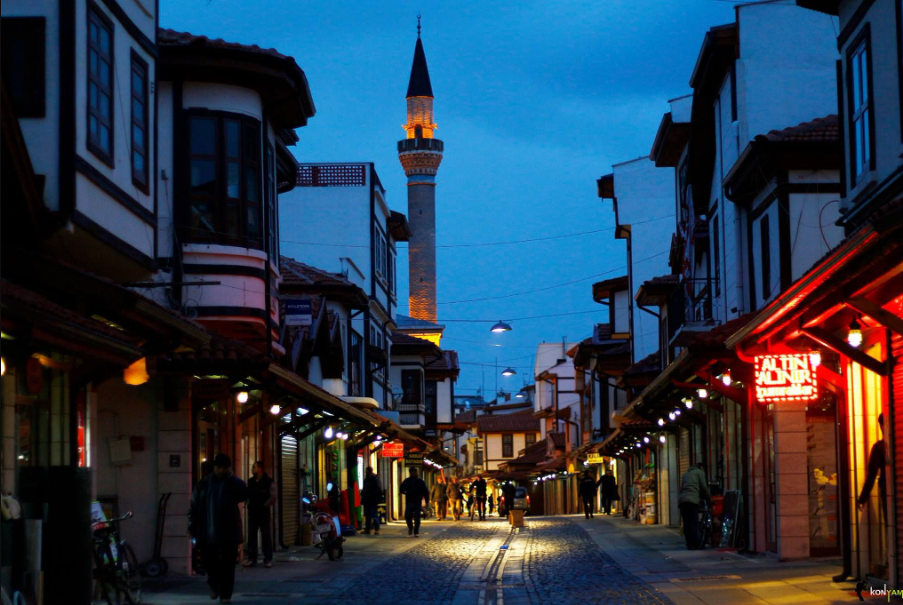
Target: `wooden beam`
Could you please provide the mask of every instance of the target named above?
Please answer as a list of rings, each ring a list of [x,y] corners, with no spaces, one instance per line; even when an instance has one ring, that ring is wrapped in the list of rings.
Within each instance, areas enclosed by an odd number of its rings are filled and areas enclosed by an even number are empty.
[[[845,341],[824,329],[819,327],[803,328],[804,333],[821,344],[848,358],[875,373],[883,377],[889,376],[889,372],[886,364],[877,360],[858,349],[851,346]]]
[[[847,305],[868,316],[885,327],[898,335],[903,336],[903,319],[899,318],[872,302],[864,298],[853,298],[847,302]]]
[[[831,370],[823,365],[819,365],[816,369],[816,376],[818,380],[822,380],[832,385],[841,390],[846,390],[847,384],[841,375]]]
[[[262,410],[262,402],[258,401],[250,406],[239,414],[239,424],[244,423],[247,419],[251,418],[257,414]]]
[[[707,381],[711,389],[723,396],[734,401],[739,404],[746,404],[748,400],[748,396],[747,391],[742,390],[732,386],[725,386],[722,381],[708,372],[698,371],[696,375]],[[716,403],[707,400],[704,403],[709,406]],[[717,410],[723,412],[723,407],[717,404]]]
[[[300,433],[297,433],[294,435],[297,440],[301,441],[321,428],[327,423],[326,419],[318,419],[310,425],[307,429]]]

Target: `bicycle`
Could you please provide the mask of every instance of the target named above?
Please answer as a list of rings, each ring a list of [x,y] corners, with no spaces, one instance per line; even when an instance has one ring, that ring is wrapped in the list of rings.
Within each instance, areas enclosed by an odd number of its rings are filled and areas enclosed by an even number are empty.
[[[699,516],[699,539],[698,544],[700,549],[704,549],[707,543],[711,543],[713,531],[713,518],[711,509],[707,502],[703,501],[700,505]]]
[[[142,584],[136,557],[130,545],[119,537],[119,524],[134,517],[131,511],[121,517],[107,521],[105,526],[94,529],[94,553],[95,567],[93,576],[97,583],[97,588],[108,605],[114,605],[114,602],[110,595],[112,589],[115,596],[115,605],[122,605],[123,597],[128,605],[136,605],[141,602]]]

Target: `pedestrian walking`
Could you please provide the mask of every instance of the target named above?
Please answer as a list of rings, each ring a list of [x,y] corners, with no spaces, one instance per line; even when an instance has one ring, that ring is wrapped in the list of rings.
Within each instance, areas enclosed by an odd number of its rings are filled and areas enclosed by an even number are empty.
[[[475,503],[480,521],[485,520],[487,493],[487,481],[481,477],[479,477],[472,485],[475,491]]]
[[[273,549],[270,520],[270,512],[277,498],[276,486],[274,481],[266,474],[262,461],[258,460],[252,466],[253,477],[248,481],[248,559],[244,562],[244,567],[256,567],[258,552],[258,531],[261,535],[264,565],[267,569],[272,567]]]
[[[601,487],[602,506],[605,514],[610,516],[613,502],[619,500],[618,488],[617,483],[612,471],[610,469],[598,480]]]
[[[241,515],[239,505],[247,499],[248,489],[244,482],[232,474],[231,459],[227,455],[220,453],[215,456],[213,473],[200,480],[193,490],[188,513],[189,533],[196,541],[201,550],[201,555],[207,571],[211,599],[220,599],[222,603],[230,603],[234,587],[235,566],[238,562],[239,546],[243,541]]]
[[[490,515],[492,515],[494,511],[494,494],[490,494],[488,498],[488,511]]]
[[[467,507],[471,522],[473,520],[475,510],[474,501],[475,503],[474,491],[474,487],[472,482],[468,488]]]
[[[504,505],[505,508],[503,516],[507,516],[513,508],[515,496],[516,496],[516,486],[509,481],[504,484],[502,489],[503,493]]]
[[[457,477],[453,477],[448,483],[446,490],[446,493],[452,513],[454,521],[458,521],[462,513],[463,494],[460,486]]]
[[[361,498],[366,520],[365,530],[361,533],[370,534],[372,524],[375,535],[379,535],[380,529],[380,523],[378,510],[378,506],[382,500],[382,490],[380,482],[377,476],[373,471],[372,467],[367,467],[365,471],[365,476],[361,493]]]
[[[400,487],[400,492],[405,495],[405,518],[408,528],[408,536],[419,537],[419,531],[421,522],[423,501],[425,501],[428,507],[430,494],[423,479],[419,477],[416,469],[412,468],[409,471],[409,477],[403,481]]]
[[[579,490],[582,498],[585,516],[586,520],[594,518],[595,501],[597,496],[598,484],[588,469],[584,474],[579,486]]]
[[[678,502],[684,529],[684,535],[688,550],[695,550],[703,547],[699,542],[699,512],[701,502],[710,500],[710,495],[708,489],[705,467],[701,462],[690,467],[682,476]]]
[[[446,518],[446,508],[447,500],[446,487],[440,474],[430,491],[430,499],[432,500],[435,510],[437,520],[441,521]]]

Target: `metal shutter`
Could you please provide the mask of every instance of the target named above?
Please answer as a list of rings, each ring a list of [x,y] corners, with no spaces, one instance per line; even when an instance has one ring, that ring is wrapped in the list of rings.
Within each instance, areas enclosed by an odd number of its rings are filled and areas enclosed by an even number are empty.
[[[294,545],[300,543],[299,528],[300,506],[298,463],[298,442],[293,436],[283,436],[281,442],[281,506],[282,540],[285,545]]]
[[[897,522],[895,530],[897,550],[903,545],[903,525],[900,521],[903,517],[903,461],[903,337],[895,333],[892,338],[892,356],[896,359],[891,380],[892,384],[890,406],[890,412],[891,418],[885,421],[885,429],[893,431],[891,441],[894,450],[892,454],[894,483],[893,489],[894,496],[893,500]],[[899,585],[903,574],[903,558],[897,556],[896,581]],[[883,473],[888,470],[884,468]]]
[[[690,468],[690,432],[685,428],[679,428],[679,475],[682,479],[684,473]]]

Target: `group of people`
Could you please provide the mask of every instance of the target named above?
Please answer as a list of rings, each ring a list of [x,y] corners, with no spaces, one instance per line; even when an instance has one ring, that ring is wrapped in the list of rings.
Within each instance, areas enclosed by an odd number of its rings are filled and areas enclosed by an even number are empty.
[[[608,470],[604,475],[597,480],[593,476],[592,472],[587,469],[584,473],[579,485],[579,491],[583,502],[585,517],[587,519],[594,518],[596,498],[601,487],[602,509],[606,515],[610,515],[612,504],[616,501],[620,499],[617,483],[612,471]]]
[[[211,599],[220,599],[222,603],[230,603],[234,587],[235,567],[239,559],[239,545],[244,542],[242,519],[239,505],[246,502],[248,514],[248,558],[243,565],[247,567],[255,566],[258,558],[258,531],[262,539],[264,565],[268,568],[272,566],[273,548],[270,527],[270,511],[276,500],[276,483],[265,473],[262,461],[256,461],[252,467],[252,477],[247,484],[232,473],[232,462],[227,454],[218,454],[213,461],[213,471],[201,479],[194,488],[190,501],[188,517],[190,537],[200,550],[203,563],[206,568]]]

